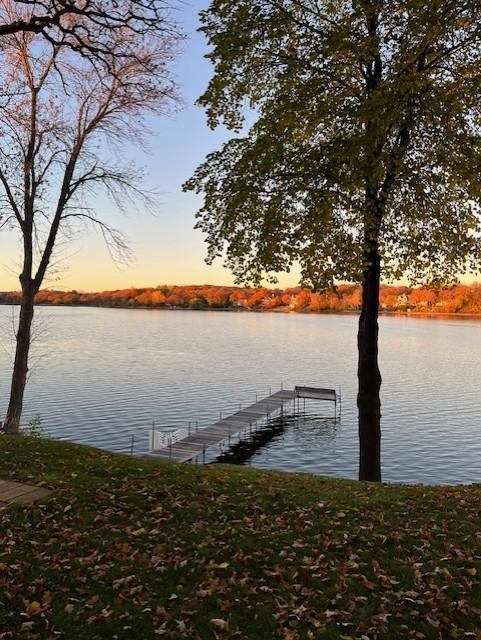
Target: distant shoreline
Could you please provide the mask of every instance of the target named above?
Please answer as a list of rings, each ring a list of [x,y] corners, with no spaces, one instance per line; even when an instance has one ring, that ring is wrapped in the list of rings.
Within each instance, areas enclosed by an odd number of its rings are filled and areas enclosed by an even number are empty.
[[[334,288],[316,292],[300,287],[278,289],[209,285],[159,285],[155,287],[132,287],[121,289],[88,292],[73,290],[68,291],[45,289],[38,292],[34,302],[40,306],[69,306],[108,308],[171,309],[240,312],[322,314],[359,314],[362,303],[362,288],[355,284],[339,284]],[[455,284],[443,287],[413,288],[403,286],[381,285],[379,298],[380,314],[389,314],[437,317],[452,316],[481,317],[481,282],[468,285]],[[21,291],[0,291],[0,304],[17,306],[21,301]]]
[[[36,303],[35,307],[78,308],[90,308],[120,310],[178,311],[199,312],[218,312],[241,313],[303,315],[312,315],[316,316],[333,315],[348,316],[352,315],[359,316],[361,310],[335,310],[305,311],[279,307],[268,309],[236,307],[209,307],[197,308],[178,306],[156,306],[138,305],[134,306],[122,305],[111,305],[74,303],[72,304]],[[379,316],[394,316],[424,318],[456,318],[465,319],[474,318],[481,319],[481,313],[477,312],[470,313],[462,312],[435,312],[410,310],[406,311],[394,310],[380,310]],[[0,306],[20,306],[20,302],[5,302],[1,301]]]

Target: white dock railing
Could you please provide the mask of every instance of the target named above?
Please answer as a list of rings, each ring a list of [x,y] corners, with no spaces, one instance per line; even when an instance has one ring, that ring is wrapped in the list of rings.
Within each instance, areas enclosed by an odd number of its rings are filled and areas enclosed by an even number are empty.
[[[155,451],[171,447],[175,443],[187,438],[190,434],[190,430],[184,428],[168,432],[162,432],[152,429],[150,435],[150,450]]]

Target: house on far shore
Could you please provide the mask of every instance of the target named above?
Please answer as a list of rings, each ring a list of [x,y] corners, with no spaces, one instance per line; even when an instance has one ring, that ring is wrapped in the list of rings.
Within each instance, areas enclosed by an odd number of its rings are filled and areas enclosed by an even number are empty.
[[[247,305],[247,298],[243,298],[241,299],[237,299],[233,301],[232,306],[235,307],[239,308],[246,307]]]

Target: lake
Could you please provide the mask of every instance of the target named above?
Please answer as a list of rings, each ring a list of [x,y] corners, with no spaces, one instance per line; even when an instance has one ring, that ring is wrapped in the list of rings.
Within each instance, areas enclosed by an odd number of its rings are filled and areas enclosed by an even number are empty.
[[[292,314],[112,309],[72,307],[39,307],[36,313],[35,339],[23,423],[37,415],[41,416],[41,430],[46,436],[95,445],[117,451],[129,451],[133,434],[135,453],[145,453],[152,422],[158,430],[178,428],[198,420],[199,428],[252,402],[274,390],[302,385],[342,388],[342,421],[335,424],[329,417],[333,406],[309,403],[306,415],[276,423],[257,440],[239,448],[234,458],[252,466],[351,478],[357,477],[358,450],[356,392],[356,341],[357,317],[348,315],[296,315]],[[380,359],[382,375],[383,480],[393,482],[454,483],[481,482],[481,321],[476,319],[422,318],[385,316],[380,319]],[[0,354],[0,393],[2,415],[8,400],[12,350],[12,307],[0,307],[2,350]]]

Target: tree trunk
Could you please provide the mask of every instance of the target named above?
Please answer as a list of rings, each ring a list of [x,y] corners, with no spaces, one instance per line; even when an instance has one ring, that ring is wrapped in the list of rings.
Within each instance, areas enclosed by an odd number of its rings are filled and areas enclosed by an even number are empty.
[[[28,360],[31,336],[31,329],[34,311],[34,302],[35,292],[30,288],[22,292],[22,298],[18,329],[16,337],[16,349],[12,379],[9,405],[3,426],[3,430],[7,433],[18,433],[22,413],[24,393],[27,379],[28,369]]]
[[[381,440],[381,432],[380,428],[381,410],[380,397],[381,377],[378,365],[378,327],[380,276],[380,257],[377,247],[371,247],[365,254],[366,266],[363,273],[362,294],[362,309],[359,321],[358,340],[358,398],[360,453],[359,480],[381,482],[381,460],[380,456]]]

